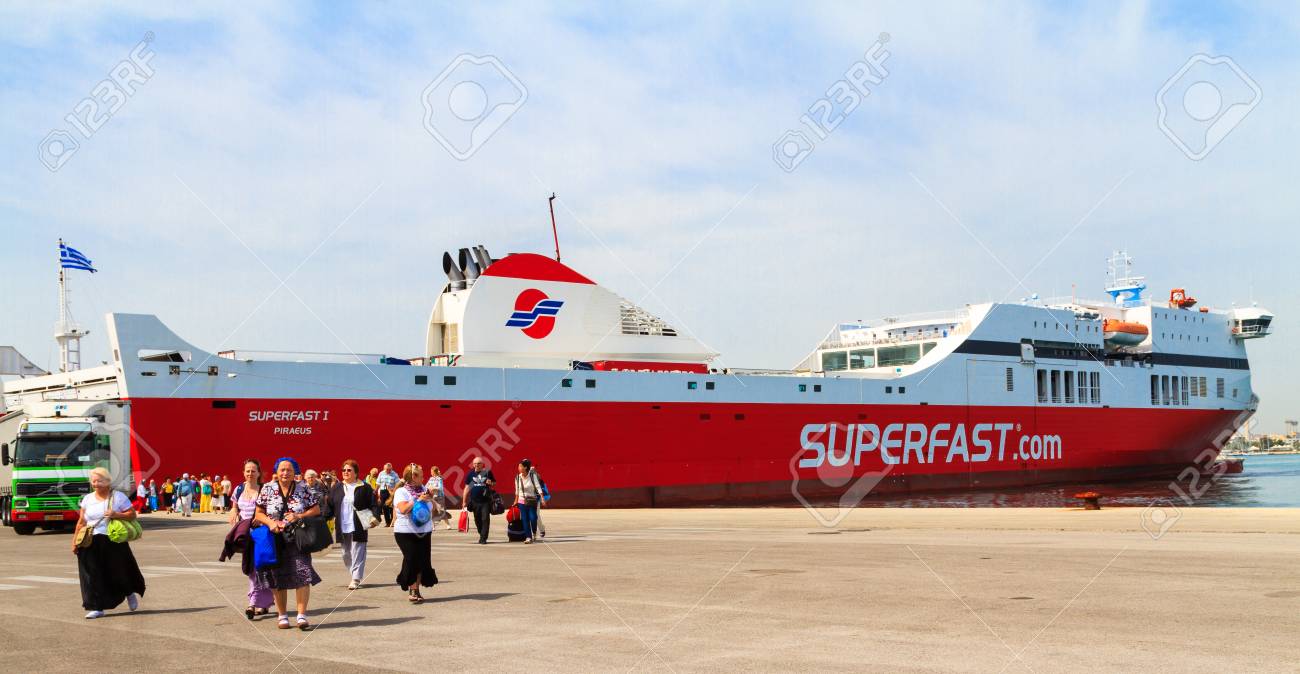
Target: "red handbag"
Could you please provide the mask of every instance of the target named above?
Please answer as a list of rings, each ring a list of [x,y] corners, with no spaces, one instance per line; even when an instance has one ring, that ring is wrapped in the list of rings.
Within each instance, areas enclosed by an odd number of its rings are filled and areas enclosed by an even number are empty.
[[[506,515],[507,522],[510,523],[518,522],[520,519],[520,512],[517,505],[512,505],[507,512]]]
[[[466,510],[462,510],[459,515],[458,528],[459,532],[468,532],[469,522],[469,515]]]

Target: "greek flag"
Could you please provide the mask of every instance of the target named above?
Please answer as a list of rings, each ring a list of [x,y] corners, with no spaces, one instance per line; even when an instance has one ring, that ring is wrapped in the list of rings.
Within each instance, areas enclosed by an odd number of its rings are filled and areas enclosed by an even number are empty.
[[[60,254],[61,268],[68,269],[84,270],[93,273],[97,271],[93,266],[91,260],[79,251],[60,242],[59,246]]]

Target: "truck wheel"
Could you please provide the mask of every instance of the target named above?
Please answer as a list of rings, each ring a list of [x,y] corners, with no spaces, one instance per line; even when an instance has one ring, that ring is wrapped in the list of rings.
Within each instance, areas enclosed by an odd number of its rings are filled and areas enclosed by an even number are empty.
[[[0,525],[5,526],[11,526],[11,518],[10,499],[6,497],[4,498],[0,498]]]
[[[35,533],[36,526],[31,523],[16,523],[12,526],[18,535],[31,535]]]

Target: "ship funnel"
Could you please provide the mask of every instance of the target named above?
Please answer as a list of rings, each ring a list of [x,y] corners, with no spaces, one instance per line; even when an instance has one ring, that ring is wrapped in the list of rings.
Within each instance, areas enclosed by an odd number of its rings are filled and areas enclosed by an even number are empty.
[[[442,263],[444,272],[447,276],[450,282],[450,289],[454,291],[457,290],[462,290],[466,288],[465,277],[448,252],[444,252]]]
[[[473,250],[480,269],[480,272],[486,270],[493,262],[485,246],[480,244],[475,246]]]
[[[461,248],[458,255],[460,266],[466,281],[474,281],[479,275],[479,266],[475,260],[474,256],[468,248]]]

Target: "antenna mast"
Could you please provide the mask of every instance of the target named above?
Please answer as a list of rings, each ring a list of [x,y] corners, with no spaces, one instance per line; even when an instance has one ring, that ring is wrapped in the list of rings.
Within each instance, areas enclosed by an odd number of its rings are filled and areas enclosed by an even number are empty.
[[[550,210],[555,248],[555,256],[558,263],[561,260],[560,251],[558,240],[558,230],[557,230],[553,203],[556,198],[556,194],[553,192],[549,198],[548,203]]]

